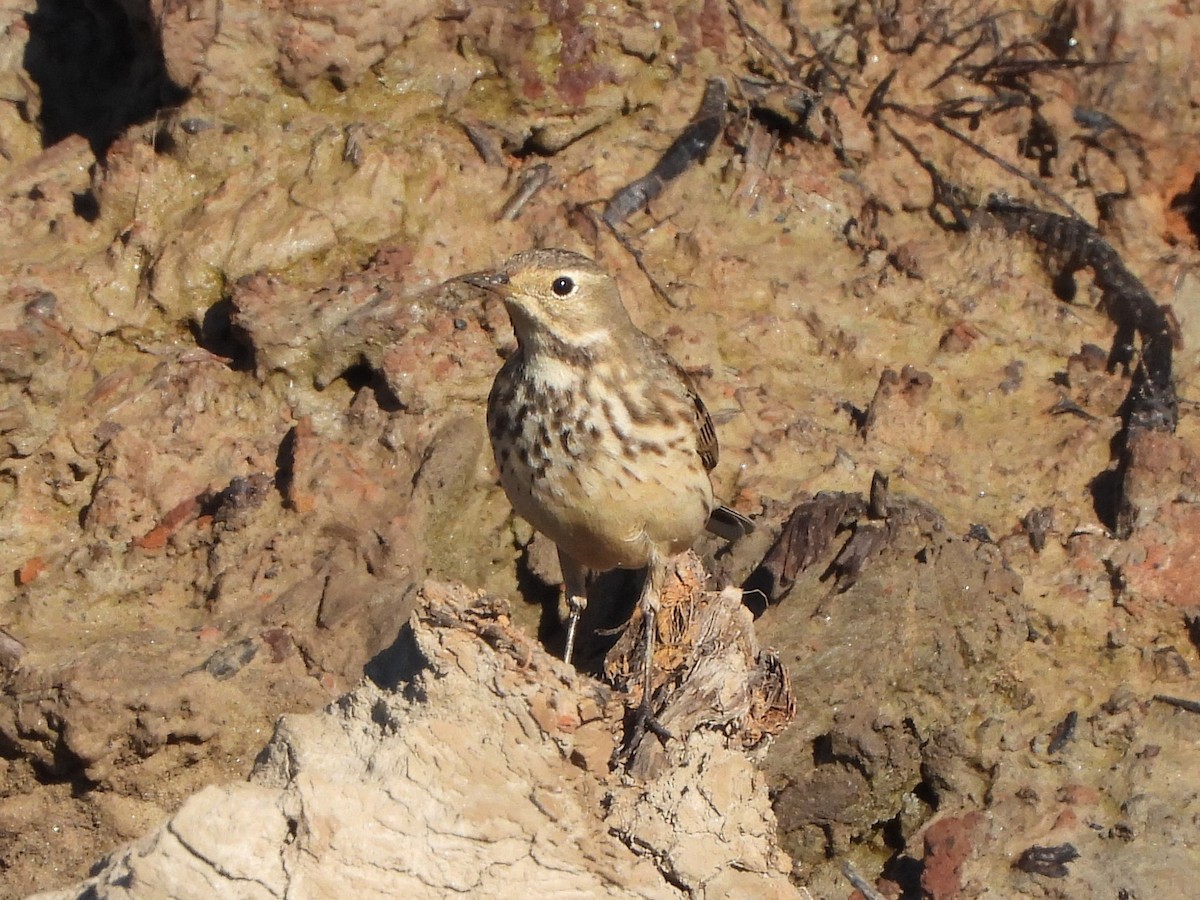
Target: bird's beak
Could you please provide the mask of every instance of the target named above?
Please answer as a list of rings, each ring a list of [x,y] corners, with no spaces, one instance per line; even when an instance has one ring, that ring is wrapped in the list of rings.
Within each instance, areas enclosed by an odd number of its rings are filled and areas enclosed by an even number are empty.
[[[493,293],[503,295],[508,292],[509,276],[503,272],[487,272],[467,275],[462,277],[462,281]]]

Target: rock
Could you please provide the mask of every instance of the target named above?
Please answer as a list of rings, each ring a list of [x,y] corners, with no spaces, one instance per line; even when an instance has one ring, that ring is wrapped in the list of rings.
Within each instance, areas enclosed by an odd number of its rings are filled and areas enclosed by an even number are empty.
[[[1006,681],[1005,663],[1027,637],[1019,597],[1020,584],[998,553],[948,533],[945,521],[925,505],[892,496],[884,523],[866,521],[864,498],[847,495],[825,500],[835,516],[817,529],[810,516],[799,523],[807,544],[787,530],[767,559],[780,559],[778,547],[788,547],[795,558],[781,563],[773,579],[784,592],[758,621],[758,631],[787,664],[795,684],[823,684],[820,699],[797,692],[798,724],[771,744],[764,767],[774,784],[784,846],[805,864],[880,838],[877,824],[899,818],[914,790],[942,809],[982,802],[988,792],[981,747],[967,719],[975,709],[974,696]],[[840,574],[843,557],[865,527],[880,532],[851,580]],[[947,692],[948,683],[966,687],[962,692]]]
[[[925,848],[924,867],[921,878],[922,889],[931,900],[952,900],[963,895],[962,866],[974,849],[972,837],[982,818],[979,812],[972,812],[960,817],[950,816],[938,819],[925,828],[924,839]]]
[[[789,861],[777,848],[765,781],[716,731],[692,735],[684,752],[687,762],[650,785],[576,766],[577,723],[600,709],[608,729],[618,728],[624,708],[589,678],[579,677],[510,625],[504,605],[453,586],[428,583],[418,612],[393,651],[408,679],[390,690],[368,681],[320,714],[285,716],[257,761],[249,783],[209,787],[188,800],[163,826],[113,854],[84,884],[38,897],[151,897],[197,893],[249,897],[350,891],[355,897],[434,896],[466,891],[481,897],[511,896],[516,884],[557,895],[673,897],[720,896],[808,897],[788,882]],[[536,715],[539,702],[560,710],[559,719]]]

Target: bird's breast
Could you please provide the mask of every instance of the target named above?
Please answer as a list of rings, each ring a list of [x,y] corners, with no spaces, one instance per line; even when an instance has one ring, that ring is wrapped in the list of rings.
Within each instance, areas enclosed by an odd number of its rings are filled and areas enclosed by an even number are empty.
[[[670,396],[651,381],[601,365],[584,370],[556,361],[523,360],[520,364],[506,365],[497,377],[488,403],[488,426],[503,488],[517,513],[583,564],[595,569],[644,566],[652,549],[667,555],[685,550],[702,530],[714,503],[709,479],[696,450],[695,414],[681,402],[672,407]]]

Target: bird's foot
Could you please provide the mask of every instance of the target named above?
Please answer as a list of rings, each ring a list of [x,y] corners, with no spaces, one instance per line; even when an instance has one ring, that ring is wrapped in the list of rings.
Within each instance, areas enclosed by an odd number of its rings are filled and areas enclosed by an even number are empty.
[[[632,720],[626,733],[626,738],[615,757],[615,762],[622,767],[629,768],[648,734],[657,737],[664,745],[675,738],[673,733],[659,722],[654,715],[648,698],[644,697],[635,709],[630,710]]]

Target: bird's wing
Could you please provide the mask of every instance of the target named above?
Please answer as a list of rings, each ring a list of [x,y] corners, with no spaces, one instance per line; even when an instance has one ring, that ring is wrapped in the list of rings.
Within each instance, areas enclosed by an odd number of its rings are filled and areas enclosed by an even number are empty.
[[[709,413],[698,393],[693,389],[690,394],[696,408],[698,427],[697,450],[706,469],[710,471],[717,465],[719,458],[719,445],[713,422]]]
[[[719,458],[718,440],[711,416],[688,374],[670,357],[666,356],[695,410],[697,430],[696,449],[707,471],[715,468]],[[718,505],[712,512],[706,526],[710,532],[731,541],[752,533],[755,529],[755,522],[729,507]]]
[[[687,373],[679,364],[672,359],[671,364],[679,377],[695,410],[697,430],[697,440],[696,449],[706,469],[710,471],[717,465],[719,458],[719,448],[717,436],[712,419],[704,403]]]

